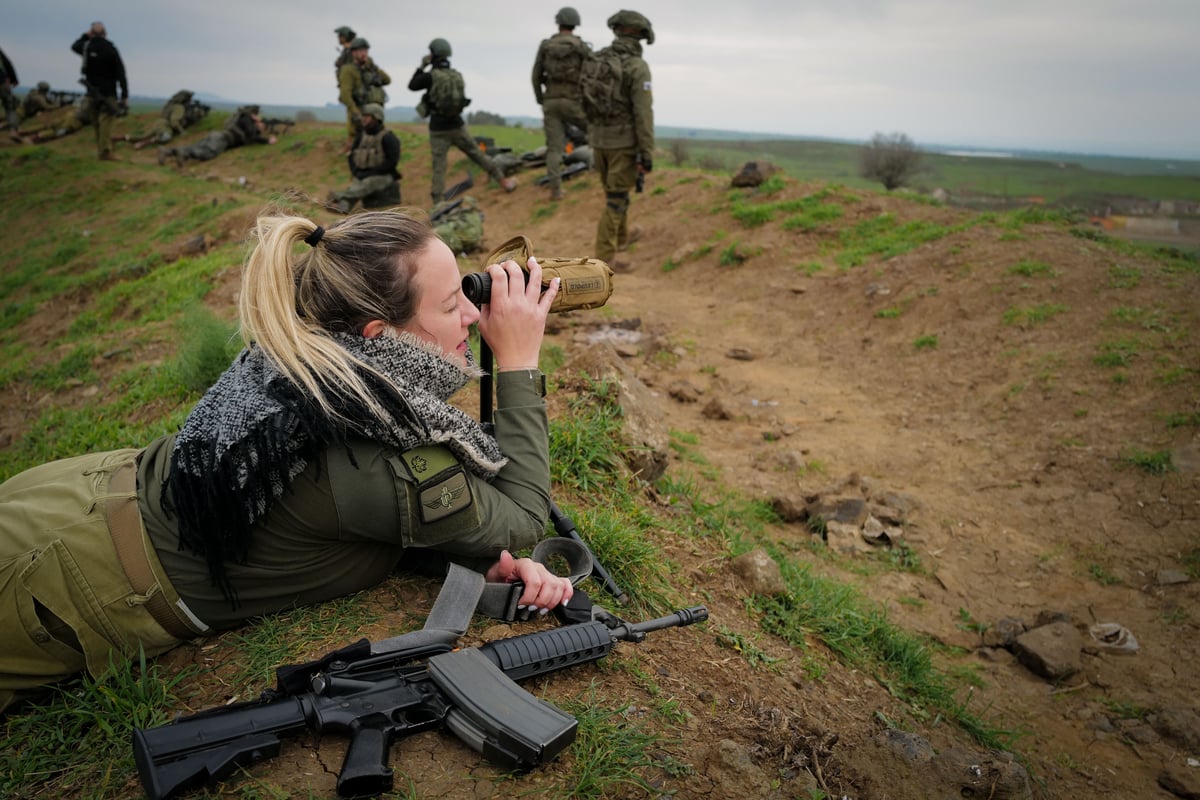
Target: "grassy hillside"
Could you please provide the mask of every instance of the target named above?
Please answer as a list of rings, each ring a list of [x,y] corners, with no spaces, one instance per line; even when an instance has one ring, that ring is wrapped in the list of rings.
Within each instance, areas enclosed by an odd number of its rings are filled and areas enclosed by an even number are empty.
[[[646,235],[627,253],[636,263],[606,308],[555,320],[542,363],[551,376],[553,493],[634,601],[623,613],[635,620],[703,602],[713,614],[707,625],[652,634],[648,642],[526,687],[580,719],[580,739],[554,763],[526,775],[494,769],[442,732],[407,739],[392,749],[398,796],[696,797],[917,798],[963,794],[961,785],[886,757],[876,745],[884,733],[917,733],[941,753],[965,752],[970,765],[1012,749],[1039,799],[1131,794],[1180,752],[1130,750],[1121,736],[1093,739],[1092,720],[1145,720],[1155,709],[1188,703],[1191,676],[1161,677],[1195,658],[1194,584],[1170,597],[1141,588],[1164,565],[1200,578],[1200,540],[1188,526],[1200,494],[1183,456],[1200,423],[1195,257],[1112,241],[1093,228],[1044,209],[982,215],[821,179],[777,176],[757,190],[731,190],[727,170],[672,166],[664,151],[633,211]],[[242,148],[183,171],[157,165],[153,152],[122,149],[123,164],[97,163],[86,132],[43,147],[0,148],[0,197],[11,232],[0,290],[0,480],[36,463],[89,451],[140,445],[177,427],[231,354],[238,276],[248,225],[269,205],[335,222],[314,198],[347,181],[338,123],[298,125],[273,146]],[[94,680],[73,680],[42,706],[6,718],[0,741],[0,795],[24,798],[117,798],[137,795],[128,728],[159,723],[177,713],[257,697],[277,664],[301,662],[361,637],[378,638],[421,626],[437,582],[400,575],[357,597],[278,615]],[[1006,649],[981,644],[989,625],[1009,613],[1032,617],[1045,609],[1113,615],[1138,630],[1143,654],[1105,661],[1063,692],[1026,672]],[[587,254],[604,195],[591,174],[569,181],[565,201],[550,204],[527,173],[514,195],[477,185],[491,245],[522,231],[543,255]],[[668,474],[650,486],[629,474],[619,438],[624,410],[606,384],[581,379],[570,364],[594,339],[614,331],[644,334],[620,362],[644,384],[671,442]],[[850,556],[826,546],[824,518],[790,519],[777,501],[872,486],[911,495],[923,508],[901,544]],[[237,772],[220,796],[268,798],[329,796],[346,742],[330,736],[289,741],[278,758]],[[428,198],[428,149],[420,127],[401,124],[405,200],[419,206]],[[781,590],[759,594],[747,588],[732,562],[757,549],[779,567]],[[540,144],[535,131],[475,129],[521,151]],[[469,646],[519,631],[476,622],[463,641]],[[791,151],[814,166],[847,156],[816,145]],[[721,151],[738,165],[760,151],[757,146]],[[149,114],[123,121],[127,131],[150,122]]]

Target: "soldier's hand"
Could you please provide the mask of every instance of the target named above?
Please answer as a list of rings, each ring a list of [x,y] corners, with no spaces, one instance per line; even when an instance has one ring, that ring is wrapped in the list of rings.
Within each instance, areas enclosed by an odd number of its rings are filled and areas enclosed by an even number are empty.
[[[651,173],[653,168],[652,158],[643,154],[639,160],[639,170],[643,173]]]
[[[432,61],[432,54],[427,54],[423,56],[421,63],[422,67],[430,65]]]

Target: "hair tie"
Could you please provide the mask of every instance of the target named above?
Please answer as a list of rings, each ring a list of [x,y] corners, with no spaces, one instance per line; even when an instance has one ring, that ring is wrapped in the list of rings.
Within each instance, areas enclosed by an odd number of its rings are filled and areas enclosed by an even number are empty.
[[[324,234],[325,230],[322,226],[318,225],[313,232],[310,233],[304,240],[310,247],[315,248],[322,239]]]

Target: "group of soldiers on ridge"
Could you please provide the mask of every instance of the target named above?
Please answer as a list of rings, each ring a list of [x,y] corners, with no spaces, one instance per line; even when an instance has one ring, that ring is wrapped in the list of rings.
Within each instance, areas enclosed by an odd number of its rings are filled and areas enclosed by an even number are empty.
[[[539,44],[531,76],[535,99],[542,108],[546,148],[546,184],[551,200],[561,200],[564,154],[570,151],[572,134],[585,130],[593,164],[605,191],[605,205],[597,227],[594,255],[620,271],[631,267],[616,256],[638,237],[641,229],[627,225],[631,194],[653,168],[654,139],[651,73],[643,57],[642,44],[655,42],[651,22],[637,11],[621,10],[606,20],[615,40],[597,52],[574,33],[582,21],[576,8],[564,7],[554,17],[559,30]],[[329,193],[328,209],[347,214],[358,204],[373,208],[400,204],[400,140],[385,127],[386,88],[392,78],[371,59],[369,42],[344,25],[335,30],[341,50],[335,64],[339,99],[346,109],[346,155],[352,180],[345,190]],[[81,82],[87,90],[74,115],[74,125],[57,129],[49,139],[92,124],[100,160],[114,160],[113,139],[132,141],[136,150],[152,143],[166,145],[209,110],[193,100],[192,92],[183,89],[168,100],[152,132],[133,138],[112,136],[115,119],[127,111],[129,94],[124,65],[102,22],[95,22],[71,47],[82,57]],[[452,47],[445,38],[434,38],[408,82],[409,90],[423,93],[417,107],[420,117],[427,117],[432,165],[430,196],[434,209],[446,199],[447,154],[456,147],[508,192],[516,190],[518,181],[471,136],[462,114],[470,103],[462,75],[451,66]],[[159,147],[159,164],[211,159],[228,149],[251,143],[275,143],[256,105],[246,105],[229,116],[224,128],[184,147]],[[0,100],[14,139],[29,141],[18,132],[21,120],[53,107],[44,82],[18,103],[11,90],[17,83],[15,69],[0,51]]]

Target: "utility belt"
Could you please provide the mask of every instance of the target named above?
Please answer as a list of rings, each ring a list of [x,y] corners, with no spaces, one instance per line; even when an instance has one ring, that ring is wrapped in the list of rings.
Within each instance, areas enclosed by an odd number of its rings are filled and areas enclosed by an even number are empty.
[[[105,512],[108,527],[119,562],[134,592],[146,597],[145,607],[153,619],[170,634],[182,640],[190,640],[210,632],[210,628],[192,613],[172,587],[155,555],[151,555],[150,545],[144,531],[136,495],[137,459],[122,464],[113,471],[108,489],[113,496],[106,501]]]

